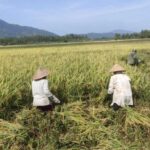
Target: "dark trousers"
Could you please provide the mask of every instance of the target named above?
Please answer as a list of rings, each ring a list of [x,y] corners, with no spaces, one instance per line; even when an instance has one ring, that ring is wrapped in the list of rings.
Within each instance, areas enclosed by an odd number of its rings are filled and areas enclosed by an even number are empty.
[[[39,110],[44,112],[51,111],[52,111],[54,107],[51,105],[48,105],[44,106],[37,106],[37,110],[38,108]]]
[[[114,111],[116,111],[120,108],[122,107],[120,106],[115,103],[114,103],[112,107]]]
[[[120,106],[115,103],[114,102],[113,106],[112,106],[114,111],[116,111],[122,107]],[[135,106],[133,105],[127,105],[132,108],[133,107]]]

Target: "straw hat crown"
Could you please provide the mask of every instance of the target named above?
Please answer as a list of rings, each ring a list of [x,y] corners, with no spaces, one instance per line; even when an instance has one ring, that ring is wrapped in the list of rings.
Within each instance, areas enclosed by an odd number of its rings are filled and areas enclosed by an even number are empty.
[[[42,78],[48,76],[49,73],[47,69],[43,68],[39,68],[36,72],[34,76],[33,75],[33,80],[37,80]]]
[[[115,64],[111,69],[110,72],[116,72],[121,71],[125,71],[125,69],[121,66],[119,64]]]

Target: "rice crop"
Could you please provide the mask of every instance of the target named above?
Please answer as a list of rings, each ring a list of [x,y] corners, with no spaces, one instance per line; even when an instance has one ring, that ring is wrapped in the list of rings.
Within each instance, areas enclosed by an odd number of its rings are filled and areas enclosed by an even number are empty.
[[[150,40],[142,40],[140,41],[129,41],[103,42],[66,45],[60,45],[32,47],[1,47],[0,50],[0,131],[0,149],[23,150],[41,149],[46,150],[132,150],[142,149],[147,150],[150,148],[150,83]],[[126,73],[130,76],[131,80],[135,108],[125,108],[115,112],[108,106],[111,101],[107,94],[108,83],[111,75],[109,71],[113,64],[118,63],[126,68]],[[50,89],[61,101],[61,105],[56,105],[53,112],[43,113],[32,107],[31,79],[34,73],[38,67],[45,67],[49,69],[50,73],[48,77]],[[135,47],[142,62],[143,63],[138,66],[133,67],[126,64],[126,60],[128,53]]]

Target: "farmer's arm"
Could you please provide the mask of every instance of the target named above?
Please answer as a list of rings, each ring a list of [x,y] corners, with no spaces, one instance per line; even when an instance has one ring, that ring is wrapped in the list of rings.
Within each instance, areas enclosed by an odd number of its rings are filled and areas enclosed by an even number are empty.
[[[53,95],[50,91],[48,87],[48,80],[45,80],[44,83],[44,88],[43,86],[45,95],[49,96],[47,97],[52,97]]]
[[[113,94],[114,90],[113,77],[111,77],[109,84],[108,90],[108,94]]]
[[[47,96],[53,101],[56,103],[60,103],[60,100],[54,95],[49,91],[48,85],[48,81],[46,80],[45,79],[44,86],[44,91]]]

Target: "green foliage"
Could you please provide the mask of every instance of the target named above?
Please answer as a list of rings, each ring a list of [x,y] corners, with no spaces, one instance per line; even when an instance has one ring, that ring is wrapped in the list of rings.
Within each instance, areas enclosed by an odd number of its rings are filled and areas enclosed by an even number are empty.
[[[135,39],[146,38],[150,38],[150,30],[143,30],[139,33],[132,33],[122,34],[118,34],[118,32],[115,36],[116,41],[118,39]]]
[[[56,43],[61,42],[77,42],[86,41],[89,39],[85,36],[83,36],[72,34],[64,36],[37,36],[39,35],[35,36],[20,37],[14,38],[16,37],[12,38],[14,37],[8,38],[0,38],[0,45],[14,45],[29,44],[44,43],[54,43],[58,42]]]

